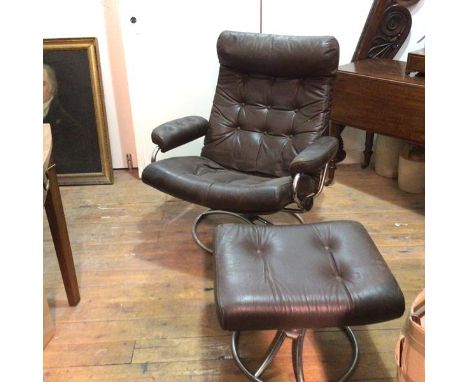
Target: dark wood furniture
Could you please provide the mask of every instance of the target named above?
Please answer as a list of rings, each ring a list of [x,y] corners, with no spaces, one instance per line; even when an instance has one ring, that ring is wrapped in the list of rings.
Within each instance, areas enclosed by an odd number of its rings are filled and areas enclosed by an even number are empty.
[[[412,23],[412,17],[407,7],[418,2],[420,0],[374,0],[351,61],[355,61],[368,58],[393,58],[397,53],[405,41],[411,29]]]
[[[69,305],[74,306],[78,304],[80,300],[80,295],[70,243],[61,197],[56,174],[55,164],[49,155],[44,155],[44,170],[46,174],[46,179],[44,184],[44,188],[46,192],[44,205],[46,212],[52,237],[54,244]],[[50,126],[48,131],[47,129],[48,125],[44,125],[44,141],[50,140]]]
[[[366,147],[363,167],[368,166],[372,152],[373,133],[383,134],[402,139],[418,144],[424,144],[424,94],[425,82],[424,77],[406,75],[406,63],[389,59],[373,58],[354,62],[340,67],[337,75],[331,113],[331,135],[339,136],[342,126],[347,125],[361,129],[372,134],[371,139],[366,139]],[[328,184],[333,180],[336,163],[334,160],[330,166]]]
[[[408,53],[408,57],[406,67],[406,73],[415,72],[421,73],[425,73],[425,50],[424,48],[417,51],[412,52]]]

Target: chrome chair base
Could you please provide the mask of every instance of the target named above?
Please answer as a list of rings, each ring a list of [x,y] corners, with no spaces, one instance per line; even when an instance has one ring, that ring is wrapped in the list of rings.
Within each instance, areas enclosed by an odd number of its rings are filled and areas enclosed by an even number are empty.
[[[193,223],[192,228],[192,235],[193,239],[197,244],[201,248],[206,251],[212,254],[213,250],[203,243],[199,238],[197,233],[197,229],[202,220],[208,216],[217,214],[221,215],[225,215],[237,218],[241,220],[242,222],[253,225],[257,223],[254,222],[259,222],[265,225],[274,225],[271,221],[263,217],[253,214],[249,215],[245,214],[239,214],[229,211],[208,209],[196,217]],[[289,214],[293,216],[300,224],[304,224],[304,220],[302,218],[298,213],[301,210],[289,209],[286,208],[278,212],[284,212]]]
[[[255,372],[251,372],[244,364],[241,360],[238,349],[239,343],[240,332],[233,332],[231,342],[231,350],[235,361],[240,370],[248,377],[250,381],[263,382],[260,378],[266,369],[271,363],[281,347],[286,338],[292,339],[292,359],[295,378],[297,382],[305,382],[303,370],[303,359],[302,354],[303,350],[303,346],[306,329],[296,329],[294,330],[281,330],[277,331],[276,335],[269,347],[263,361]],[[359,360],[359,350],[356,338],[352,330],[348,327],[341,328],[346,334],[352,344],[353,358],[351,363],[347,370],[338,380],[338,382],[344,382],[348,380],[356,368]]]

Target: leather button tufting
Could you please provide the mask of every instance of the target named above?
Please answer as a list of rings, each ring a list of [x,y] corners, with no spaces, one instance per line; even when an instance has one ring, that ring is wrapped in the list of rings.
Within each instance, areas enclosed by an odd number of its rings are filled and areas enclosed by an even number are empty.
[[[223,329],[231,331],[270,330],[285,328],[321,328],[350,325],[365,325],[397,318],[405,311],[404,297],[396,281],[366,230],[358,223],[349,220],[300,225],[258,227],[244,224],[219,225],[213,239],[216,264],[215,298],[217,314]],[[321,248],[330,246],[336,254],[324,254]],[[362,272],[362,278],[355,282],[354,272]],[[287,261],[282,257],[285,248],[288,253]],[[233,262],[233,250],[237,254]]]

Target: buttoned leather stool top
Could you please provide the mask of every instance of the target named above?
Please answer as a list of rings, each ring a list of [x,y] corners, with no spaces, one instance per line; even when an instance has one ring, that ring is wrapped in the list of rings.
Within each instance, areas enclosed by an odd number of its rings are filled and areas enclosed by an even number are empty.
[[[287,226],[259,226],[227,224],[218,226],[215,232],[215,245],[214,249],[216,268],[215,293],[218,317],[222,328],[230,331],[305,328],[337,327],[375,323],[400,317],[405,310],[404,297],[395,279],[365,228],[359,223],[351,221],[334,221],[314,224]]]
[[[341,327],[349,338],[353,347],[352,363],[338,381],[347,381],[358,365],[359,349],[355,335],[349,326],[376,323],[400,317],[405,309],[404,297],[395,279],[365,228],[359,223],[351,221],[334,221],[314,224],[289,226],[221,225],[216,228],[214,238],[215,272],[215,298],[218,318],[222,328],[233,332],[231,346],[234,360],[239,368],[251,381],[262,382],[260,377],[271,363],[286,338],[292,339],[292,360],[296,382],[304,382],[302,354],[306,328]],[[246,330],[265,330],[276,329],[277,333],[260,366],[253,372],[242,361],[238,351],[240,332]]]

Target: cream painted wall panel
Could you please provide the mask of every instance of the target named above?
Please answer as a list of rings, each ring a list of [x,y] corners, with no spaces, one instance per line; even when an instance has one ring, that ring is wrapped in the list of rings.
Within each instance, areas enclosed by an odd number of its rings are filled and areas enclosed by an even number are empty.
[[[336,0],[321,1],[317,0],[263,0],[263,33],[270,33],[296,35],[331,35],[336,37],[340,45],[340,65],[350,62],[371,6],[373,1],[369,0],[350,1]]]
[[[42,38],[92,37],[96,37],[98,41],[103,86],[104,98],[106,110],[113,167],[118,168],[126,167],[125,154],[128,150],[135,155],[135,148],[132,129],[122,132],[119,128],[119,117],[116,104],[122,107],[122,100],[114,95],[112,66],[115,61],[119,59],[118,51],[109,50],[108,37],[115,40],[120,38],[119,34],[108,35],[105,22],[109,2],[112,6],[115,1],[107,0],[98,1],[94,0],[84,0],[77,2],[53,0],[44,0],[41,4],[42,8],[47,10],[47,18],[50,22],[41,22]],[[126,89],[122,89],[120,94],[125,94]]]
[[[120,152],[115,154],[119,163],[124,163],[118,167],[128,167],[126,154],[131,154],[133,167],[137,167],[137,160],[135,139],[129,93],[126,63],[124,53],[122,33],[120,22],[119,7],[119,0],[103,0],[104,8],[104,16],[110,62],[110,67],[112,79],[113,92],[115,100],[115,110],[120,141]]]
[[[425,23],[426,13],[425,0],[421,0],[416,4],[408,8],[412,16],[412,25],[410,33],[407,39],[395,57],[396,60],[407,61],[407,56],[409,52],[424,48],[425,44],[425,40],[418,42],[425,34]]]
[[[198,1],[182,0],[160,2],[121,0],[120,10],[132,111],[138,156],[138,165],[140,173],[149,162],[154,146],[151,140],[151,131],[159,124],[188,115],[198,115],[208,118],[210,113],[216,84],[219,66],[216,51],[216,41],[220,32],[227,29],[243,31],[258,32],[260,23],[260,5],[258,0],[202,0]],[[202,139],[193,142],[158,156],[158,159],[170,156],[199,155],[202,145]],[[130,22],[131,17],[137,18],[135,23]]]

